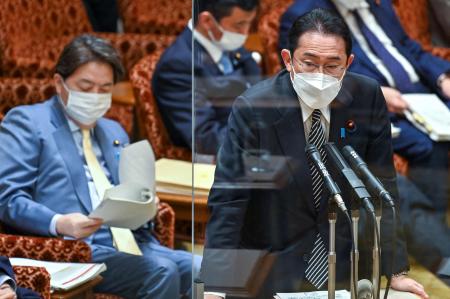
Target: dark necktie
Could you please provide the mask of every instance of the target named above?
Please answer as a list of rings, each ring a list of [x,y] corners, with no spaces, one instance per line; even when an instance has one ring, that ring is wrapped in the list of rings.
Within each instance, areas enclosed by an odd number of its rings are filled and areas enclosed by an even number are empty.
[[[402,92],[413,92],[415,88],[409,77],[407,72],[398,60],[386,49],[384,45],[370,29],[366,25],[357,11],[353,12],[353,13],[358,23],[360,29],[371,49],[383,62],[386,67],[389,71],[393,78],[396,84],[396,88]]]
[[[327,260],[328,254],[321,236],[318,231],[316,238],[311,254],[305,274],[307,280],[319,290],[324,285],[327,280],[328,267]],[[326,163],[326,154],[323,147],[325,140],[325,135],[320,121],[321,111],[317,109],[313,111],[312,118],[312,123],[308,138],[308,143],[315,145],[321,154],[323,162]],[[313,202],[317,212],[319,210],[323,186],[323,181],[319,173],[313,165],[310,165],[312,178],[313,198]]]

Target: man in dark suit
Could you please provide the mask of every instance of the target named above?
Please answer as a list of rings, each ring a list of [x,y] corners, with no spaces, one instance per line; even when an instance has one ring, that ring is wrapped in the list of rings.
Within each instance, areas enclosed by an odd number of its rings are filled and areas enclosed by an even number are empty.
[[[443,222],[448,200],[448,153],[449,145],[445,142],[433,142],[428,136],[417,129],[403,116],[408,105],[401,95],[409,93],[436,93],[449,107],[450,89],[450,62],[443,60],[424,51],[419,44],[408,37],[404,31],[389,0],[376,1],[372,0],[298,0],[291,5],[281,18],[279,44],[281,50],[287,46],[287,36],[289,28],[297,17],[315,8],[324,8],[333,10],[344,18],[352,33],[354,61],[348,70],[368,76],[376,80],[381,86],[393,124],[401,129],[400,135],[393,140],[393,151],[409,160],[409,177],[434,203],[435,209]]]
[[[35,292],[25,288],[17,287],[15,279],[13,270],[8,258],[6,257],[0,256],[0,298],[9,299],[21,298],[26,299],[37,299],[42,297],[39,294]]]
[[[172,141],[176,145],[191,148],[193,144],[192,125],[195,129],[195,146],[198,153],[215,155],[223,137],[232,101],[247,88],[259,80],[260,70],[251,53],[242,47],[247,37],[252,22],[256,15],[258,0],[200,0],[194,6],[198,13],[172,45],[164,52],[156,68],[152,81],[153,90],[164,122]],[[192,119],[192,79],[194,75],[194,84],[195,120]],[[194,60],[192,68],[192,57]]]
[[[335,142],[340,148],[348,144],[353,146],[392,194],[396,197],[395,172],[393,165],[390,126],[385,102],[380,87],[374,80],[346,71],[355,57],[351,53],[352,44],[349,30],[344,21],[331,11],[320,9],[312,11],[296,20],[289,32],[289,46],[281,52],[286,69],[271,78],[252,87],[236,99],[229,120],[227,133],[218,155],[215,181],[208,200],[211,215],[207,227],[205,249],[262,249],[276,253],[277,259],[258,298],[270,298],[276,292],[325,289],[327,282],[327,254],[329,235],[327,216],[328,194],[313,168],[309,164],[305,154],[305,147],[308,143],[316,145],[325,160],[323,148],[325,141]],[[392,274],[390,270],[393,245],[390,238],[392,212],[385,208],[383,212],[381,235],[381,272],[386,275],[393,275],[392,288],[413,292],[424,298],[428,298],[421,285],[405,275],[409,268],[403,234],[399,231]],[[256,152],[264,152],[257,166],[273,157],[286,157],[287,165],[282,168],[287,179],[276,188],[262,189],[257,187],[239,188],[230,186],[250,186],[241,184],[243,179],[248,183],[257,183],[261,175],[252,176],[252,172],[261,172],[245,160],[248,155]],[[337,288],[349,288],[351,238],[345,217],[340,214],[336,223]],[[372,235],[370,225],[362,225],[360,235],[361,255],[360,278],[366,277],[370,271],[369,265]],[[346,205],[350,206],[351,192],[336,172],[331,174],[341,188]],[[235,265],[236,271],[222,275],[239,273],[239,265]],[[205,254],[203,266],[209,262]]]

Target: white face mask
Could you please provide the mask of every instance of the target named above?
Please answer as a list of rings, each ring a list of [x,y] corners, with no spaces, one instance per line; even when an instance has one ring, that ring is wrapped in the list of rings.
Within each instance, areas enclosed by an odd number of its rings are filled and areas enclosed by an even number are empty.
[[[345,73],[342,76],[341,80],[329,75],[321,73],[296,73],[291,62],[291,66],[294,74],[292,81],[293,87],[297,94],[306,105],[313,109],[320,109],[329,105],[335,98],[341,89],[342,83],[342,79]]]
[[[222,27],[215,19],[215,22],[219,29],[222,33],[222,36],[220,40],[216,40],[213,35],[211,31],[212,30],[208,30],[208,34],[211,40],[224,51],[233,51],[238,49],[243,46],[247,38],[247,35],[234,32],[228,31],[222,28]]]
[[[69,89],[63,81],[63,85],[69,95],[68,96],[67,105],[64,105],[66,111],[69,116],[78,122],[84,125],[91,125],[93,124],[106,113],[111,106],[112,98],[112,93],[91,93],[75,91]]]

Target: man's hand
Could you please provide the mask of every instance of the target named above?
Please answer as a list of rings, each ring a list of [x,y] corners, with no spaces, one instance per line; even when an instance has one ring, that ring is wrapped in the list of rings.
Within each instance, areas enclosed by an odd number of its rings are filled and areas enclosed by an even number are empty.
[[[406,109],[408,108],[408,104],[407,103],[403,98],[400,92],[394,88],[382,86],[381,88],[386,101],[387,107],[389,111],[395,113],[399,114],[403,114]]]
[[[8,283],[5,283],[0,286],[0,299],[13,299],[17,298],[15,291],[14,291]]]
[[[56,229],[57,233],[62,235],[69,236],[79,239],[84,238],[89,236],[99,229],[103,222],[103,220],[99,219],[93,219],[86,216],[80,213],[72,213],[70,214],[63,215],[56,221]]]
[[[447,98],[450,98],[450,77],[445,77],[441,82],[441,86],[440,86],[443,93]]]
[[[403,291],[413,293],[419,296],[423,299],[428,299],[429,297],[426,293],[423,286],[414,280],[404,275],[401,276],[395,277],[392,278],[391,285],[392,288],[399,291]]]

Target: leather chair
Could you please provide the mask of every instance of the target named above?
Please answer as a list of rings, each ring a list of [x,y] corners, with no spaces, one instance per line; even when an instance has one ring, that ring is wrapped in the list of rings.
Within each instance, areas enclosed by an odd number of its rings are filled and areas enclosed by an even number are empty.
[[[137,116],[140,131],[140,136],[148,139],[151,144],[157,159],[162,157],[181,160],[191,161],[191,150],[187,148],[177,147],[171,141],[160,114],[157,103],[152,91],[151,80],[156,65],[159,59],[161,52],[156,52],[143,58],[134,66],[130,72],[130,81],[133,87],[136,100]]]
[[[413,39],[420,43],[424,50],[428,51],[435,55],[450,61],[450,48],[433,46],[431,39],[431,35],[429,19],[429,4],[427,0],[394,0],[393,2],[394,8],[407,34]]]
[[[0,56],[0,75],[7,77],[27,77],[44,78],[52,76],[55,63],[64,46],[75,37],[84,33],[94,34],[84,7],[81,0],[64,1],[56,0],[23,1],[18,0],[1,0],[0,5]],[[164,35],[135,34],[94,33],[98,36],[110,40],[112,44],[121,54],[126,70],[130,69],[140,58],[158,49],[167,47],[171,39]]]
[[[186,26],[192,15],[192,1],[180,0],[118,0],[119,10],[123,23],[125,32],[134,33],[147,33],[169,35],[178,35]]]

